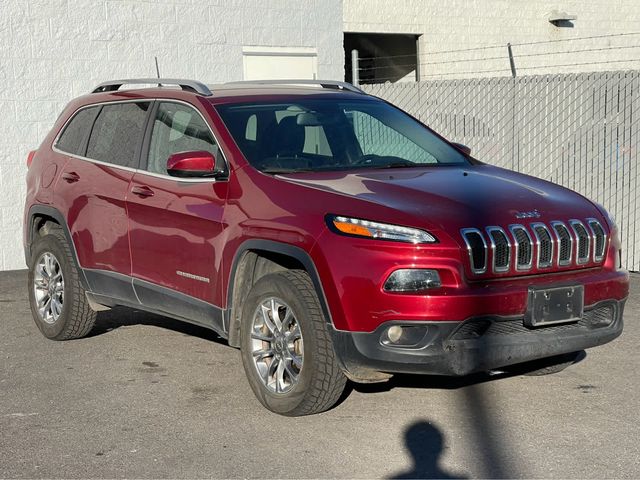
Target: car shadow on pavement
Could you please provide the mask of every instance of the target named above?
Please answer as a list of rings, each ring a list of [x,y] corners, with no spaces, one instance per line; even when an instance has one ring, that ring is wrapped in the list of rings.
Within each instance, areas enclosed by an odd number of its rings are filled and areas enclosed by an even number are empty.
[[[390,391],[395,388],[410,388],[454,390],[484,383],[528,374],[537,368],[534,364],[520,364],[511,366],[507,369],[500,369],[490,372],[481,372],[460,377],[438,376],[434,375],[400,374],[395,374],[388,382],[365,384],[359,384],[353,383],[352,388],[358,392],[367,393],[373,393]],[[585,359],[587,355],[586,351],[581,351],[575,360],[573,365],[577,364]]]
[[[209,329],[163,316],[145,312],[130,308],[124,307],[115,307],[109,310],[98,312],[95,326],[87,337],[95,337],[125,326],[146,325],[162,328],[186,335],[196,337],[227,345],[226,341],[213,331]]]
[[[424,420],[414,422],[404,430],[404,437],[405,447],[411,456],[413,464],[409,470],[397,473],[388,478],[395,479],[464,479],[469,477],[448,472],[443,469],[440,465],[440,459],[445,447],[444,436],[438,427]]]

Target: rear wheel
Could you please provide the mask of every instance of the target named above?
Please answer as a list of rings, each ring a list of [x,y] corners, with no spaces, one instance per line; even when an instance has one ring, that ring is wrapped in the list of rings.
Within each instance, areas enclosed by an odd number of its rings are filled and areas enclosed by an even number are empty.
[[[70,247],[62,230],[57,225],[47,229],[45,234],[36,237],[28,277],[30,306],[35,323],[43,334],[48,338],[56,340],[65,340],[85,337],[95,324],[96,314],[89,306]]]
[[[289,416],[297,416],[318,413],[331,408],[338,400],[344,390],[346,379],[337,363],[324,316],[310,278],[305,272],[293,270],[268,275],[262,278],[253,286],[243,307],[241,331],[241,349],[244,368],[250,385],[256,396],[265,407],[276,413]]]

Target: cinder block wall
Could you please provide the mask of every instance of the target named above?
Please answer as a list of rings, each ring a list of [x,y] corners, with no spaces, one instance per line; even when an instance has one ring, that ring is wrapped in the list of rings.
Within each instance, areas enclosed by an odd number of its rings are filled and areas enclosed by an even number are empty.
[[[22,216],[25,188],[26,159],[28,151],[37,148],[65,104],[72,98],[89,92],[92,87],[106,79],[155,76],[154,55],[159,58],[161,76],[193,78],[210,83],[241,80],[243,72],[242,46],[295,47],[316,47],[318,55],[319,78],[343,79],[344,75],[342,20],[342,0],[199,0],[131,1],[109,0],[0,0],[0,270],[25,268],[22,247]]]
[[[511,75],[506,44],[563,40],[558,42],[512,46],[518,75],[530,75],[544,73],[569,73],[640,68],[640,35],[635,35],[577,40],[568,39],[625,33],[640,32],[640,2],[636,0],[562,0],[448,0],[344,0],[344,32],[410,33],[420,35],[421,73],[423,79],[452,78],[468,78]],[[571,27],[556,27],[547,21],[548,13],[557,10],[578,16]],[[490,49],[478,49],[484,46],[498,46]],[[476,49],[460,52],[450,52],[461,49]]]

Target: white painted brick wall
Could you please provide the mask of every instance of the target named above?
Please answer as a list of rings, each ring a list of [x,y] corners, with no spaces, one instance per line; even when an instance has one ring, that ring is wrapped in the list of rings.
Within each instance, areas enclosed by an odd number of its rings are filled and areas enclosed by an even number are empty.
[[[555,40],[640,31],[640,0],[634,0],[447,0],[344,0],[344,31],[350,32],[411,33],[420,34],[421,62],[439,62],[455,60],[455,63],[423,65],[421,73],[425,79],[444,78],[465,78],[510,75],[506,44]],[[607,70],[640,69],[640,35],[635,35],[513,47],[518,74],[565,73]],[[558,28],[548,22],[547,15],[553,9],[578,16],[573,28]],[[434,52],[499,45],[496,49],[440,54]],[[560,52],[617,46],[629,48],[617,50],[565,53]],[[620,60],[622,62],[609,64],[550,67],[556,65],[607,61]],[[462,75],[462,72],[476,72],[481,70],[502,70],[480,74]],[[551,53],[547,55],[523,57],[517,55]]]
[[[209,84],[242,79],[242,46],[316,47],[318,54],[319,78],[343,79],[344,75],[342,40],[342,0],[165,0],[161,1],[81,0],[0,0],[0,270],[24,268],[22,245],[22,220],[27,152],[37,147],[66,103],[72,98],[86,93],[97,84],[107,79],[155,76],[154,55],[159,59],[161,74],[166,77],[197,78]]]

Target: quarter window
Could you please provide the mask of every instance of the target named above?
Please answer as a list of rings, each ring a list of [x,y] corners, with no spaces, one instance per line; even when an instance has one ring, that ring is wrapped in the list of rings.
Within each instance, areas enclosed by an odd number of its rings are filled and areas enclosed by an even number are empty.
[[[213,154],[217,162],[221,161],[217,146],[209,128],[199,113],[193,108],[183,104],[168,102],[164,102],[159,104],[155,118],[150,142],[147,169],[150,173],[167,174],[166,164],[169,156],[175,153],[189,151],[207,151]]]
[[[149,108],[150,102],[130,102],[103,106],[94,124],[88,143],[86,157],[120,166],[137,168],[137,153],[142,139],[147,112]]]
[[[56,144],[56,148],[66,153],[83,156],[85,154],[84,150],[86,139],[98,111],[100,107],[85,108],[77,112],[67,124],[59,138]]]

